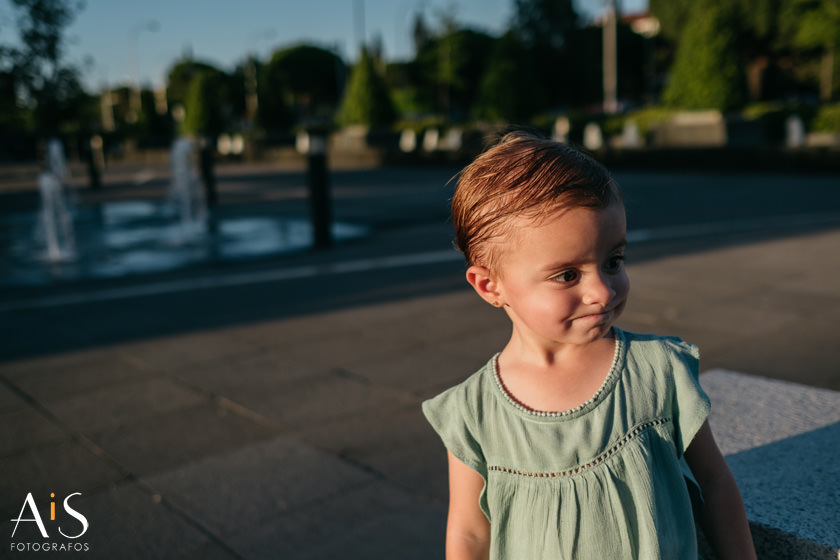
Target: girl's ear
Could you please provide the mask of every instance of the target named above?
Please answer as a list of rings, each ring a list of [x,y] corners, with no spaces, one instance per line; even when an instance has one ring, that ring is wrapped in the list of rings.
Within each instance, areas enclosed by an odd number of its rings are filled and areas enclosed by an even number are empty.
[[[499,284],[494,276],[488,268],[482,266],[474,265],[468,268],[466,274],[467,281],[474,289],[480,297],[495,307],[500,307],[504,304]]]

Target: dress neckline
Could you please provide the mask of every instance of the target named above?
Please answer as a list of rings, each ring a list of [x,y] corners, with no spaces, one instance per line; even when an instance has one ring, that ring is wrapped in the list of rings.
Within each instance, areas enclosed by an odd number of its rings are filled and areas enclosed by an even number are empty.
[[[586,401],[571,409],[560,411],[542,411],[531,408],[520,401],[508,390],[501,378],[498,362],[500,353],[495,354],[491,360],[491,366],[494,383],[498,393],[506,404],[512,407],[521,415],[534,419],[562,420],[576,417],[587,412],[596,406],[614,386],[619,376],[619,366],[623,361],[625,342],[624,334],[622,330],[616,327],[612,327],[615,343],[613,359],[608,373],[599,389]]]

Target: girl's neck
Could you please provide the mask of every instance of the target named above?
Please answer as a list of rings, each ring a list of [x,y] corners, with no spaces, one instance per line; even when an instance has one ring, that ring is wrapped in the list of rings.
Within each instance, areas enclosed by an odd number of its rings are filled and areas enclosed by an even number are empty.
[[[601,388],[610,373],[616,350],[616,340],[611,336],[602,338],[585,345],[565,346],[550,352],[534,352],[532,348],[522,346],[519,341],[512,339],[499,356],[497,364],[499,377],[504,387],[512,398],[527,408],[544,412],[560,412],[576,408],[591,399]]]
[[[589,362],[593,360],[599,361],[605,355],[612,357],[615,346],[615,337],[612,327],[606,335],[587,344],[553,343],[545,341],[536,341],[529,337],[522,336],[514,330],[510,340],[502,352],[503,359],[525,366],[540,370],[561,372],[565,369],[575,369],[575,364]]]

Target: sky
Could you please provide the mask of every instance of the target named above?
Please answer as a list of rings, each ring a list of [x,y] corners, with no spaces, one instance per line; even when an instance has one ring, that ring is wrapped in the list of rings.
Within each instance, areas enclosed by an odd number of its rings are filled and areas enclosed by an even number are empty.
[[[443,14],[453,14],[458,25],[494,34],[502,33],[510,19],[515,0],[125,0],[85,0],[85,6],[67,30],[67,60],[83,68],[83,81],[91,92],[116,84],[139,81],[146,86],[162,87],[168,67],[188,52],[196,59],[208,62],[228,72],[251,52],[265,60],[275,49],[307,42],[335,50],[346,60],[351,61],[357,56],[362,35],[368,41],[377,36],[381,38],[385,57],[390,60],[409,59],[413,53],[411,31],[414,15],[421,9],[428,24],[433,27]],[[9,0],[0,0],[0,42],[11,42],[14,18]],[[574,0],[578,13],[585,18],[595,17],[603,11],[607,0]],[[645,11],[648,0],[623,0],[618,3],[624,12]]]

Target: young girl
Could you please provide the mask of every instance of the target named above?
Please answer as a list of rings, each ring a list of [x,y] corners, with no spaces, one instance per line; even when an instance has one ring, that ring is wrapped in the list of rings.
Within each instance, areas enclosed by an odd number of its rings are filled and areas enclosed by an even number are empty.
[[[505,348],[467,380],[423,404],[424,413],[448,449],[450,492],[446,545],[447,559],[574,560],[597,559],[697,559],[694,509],[720,559],[756,558],[739,491],[708,426],[709,401],[698,382],[698,348],[672,337],[632,334],[613,326],[628,301],[629,283],[624,267],[625,213],[619,189],[601,164],[565,145],[515,132],[463,170],[451,205],[458,244],[468,261],[467,280],[483,300],[504,310],[512,322],[512,334]]]

